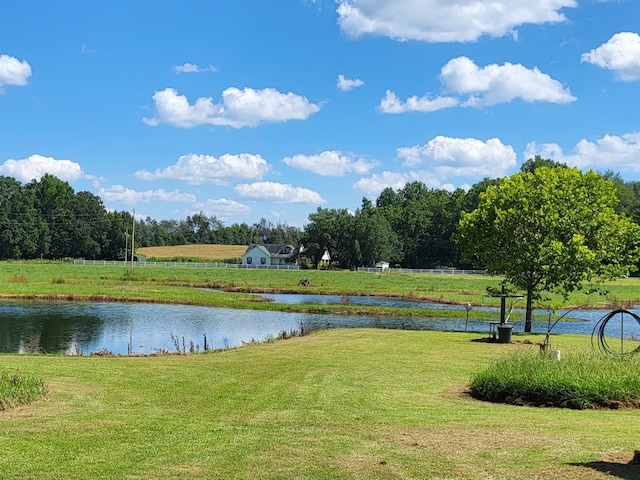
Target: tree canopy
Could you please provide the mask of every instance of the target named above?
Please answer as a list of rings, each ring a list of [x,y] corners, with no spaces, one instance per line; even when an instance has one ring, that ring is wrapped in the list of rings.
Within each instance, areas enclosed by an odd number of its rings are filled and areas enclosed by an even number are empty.
[[[574,168],[555,168],[541,166],[529,171],[523,171],[488,187],[481,195],[477,208],[471,212],[462,214],[456,239],[465,258],[474,264],[484,266],[489,273],[504,275],[513,286],[526,292],[527,300],[525,331],[531,331],[532,300],[539,297],[542,292],[556,291],[564,294],[587,286],[595,287],[602,281],[626,275],[635,268],[640,254],[640,227],[628,217],[615,211],[618,202],[615,183],[592,171],[583,173]]]

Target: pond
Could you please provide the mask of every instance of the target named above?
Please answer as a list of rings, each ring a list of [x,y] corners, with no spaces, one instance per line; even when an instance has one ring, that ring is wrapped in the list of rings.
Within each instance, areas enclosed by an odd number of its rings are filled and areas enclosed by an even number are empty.
[[[194,306],[134,303],[7,301],[0,303],[0,351],[11,353],[37,352],[71,354],[88,354],[105,350],[117,354],[149,354],[163,351],[174,352],[179,349],[192,350],[212,349],[229,348],[255,341],[263,341],[284,333],[299,332],[301,328],[312,329],[331,327],[361,327],[424,330],[464,331],[466,313],[463,307],[384,297],[349,297],[352,304],[411,306],[460,310],[459,319],[406,317],[347,316],[274,312]],[[553,333],[573,333],[591,335],[594,327],[607,311],[574,311],[571,316],[579,320],[559,323],[553,328]],[[273,301],[295,303],[338,303],[342,300],[340,296],[278,295],[267,295]],[[640,328],[627,316],[623,326],[619,320],[610,324],[607,333],[615,336],[624,327],[624,337],[640,337]],[[475,319],[471,311],[467,330],[488,333],[490,323],[485,319]],[[533,324],[533,332],[546,333],[547,321],[538,321]],[[515,333],[523,330],[522,322],[513,322]],[[547,318],[547,312],[538,312],[537,319]],[[498,319],[497,309],[484,308],[495,311]]]

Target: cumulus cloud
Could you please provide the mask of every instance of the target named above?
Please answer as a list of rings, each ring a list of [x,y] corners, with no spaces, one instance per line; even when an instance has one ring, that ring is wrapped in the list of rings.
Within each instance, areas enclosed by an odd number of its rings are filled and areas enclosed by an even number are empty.
[[[262,123],[278,123],[293,120],[304,120],[320,110],[320,106],[310,102],[305,97],[292,93],[282,93],[272,88],[257,90],[250,88],[239,89],[231,86],[222,92],[222,102],[217,105],[211,97],[203,97],[196,99],[195,104],[190,104],[186,96],[178,94],[177,90],[170,88],[155,92],[153,99],[155,103],[156,116],[152,118],[143,118],[144,122],[152,127],[163,123],[186,128],[190,128],[202,125],[228,126],[233,128],[254,127]]]
[[[417,171],[402,172],[395,172],[385,171],[379,174],[374,174],[368,178],[363,178],[357,181],[354,185],[354,189],[366,196],[373,198],[378,196],[384,189],[389,187],[395,190],[403,188],[407,182],[420,181],[430,188],[442,188],[442,184],[435,178],[431,172],[420,170]]]
[[[478,67],[473,60],[463,56],[452,59],[442,67],[439,77],[443,89],[450,96],[422,97],[413,96],[402,102],[393,91],[388,90],[379,107],[383,113],[430,112],[459,105],[465,107],[474,107],[478,108],[512,101],[518,99],[527,102],[569,103],[577,100],[561,83],[536,68],[529,69],[522,65],[507,62],[503,65],[491,64],[484,67]]]
[[[517,27],[527,24],[539,24],[563,22],[567,19],[561,12],[561,8],[576,7],[578,3],[574,0],[478,0],[472,2],[468,0],[338,0],[338,21],[341,29],[347,34],[353,37],[368,35],[386,36],[400,41],[415,40],[430,42],[473,42],[484,35],[499,37],[510,34],[515,36]]]
[[[338,151],[325,151],[316,155],[303,155],[301,154],[290,157],[284,157],[283,162],[293,168],[309,171],[322,176],[326,176],[341,177],[348,173],[366,174],[377,165],[377,162],[370,161],[351,153],[344,154]]]
[[[220,218],[234,217],[236,216],[249,214],[251,210],[248,206],[238,202],[224,198],[218,199],[209,199],[204,202],[199,202],[193,205],[199,211],[205,211],[209,216],[213,215]]]
[[[337,88],[342,91],[349,91],[364,85],[364,81],[360,79],[347,79],[344,75],[340,74],[337,81]]]
[[[183,181],[192,184],[202,184],[206,183],[219,184],[226,184],[229,179],[251,180],[260,179],[269,171],[271,165],[259,155],[243,153],[237,155],[225,154],[218,158],[213,156],[193,154],[180,156],[175,164],[163,169],[157,169],[152,172],[141,170],[134,173],[134,177],[145,180],[169,179]]]
[[[579,141],[570,153],[565,154],[560,146],[554,143],[539,144],[532,142],[528,144],[525,153],[525,158],[531,158],[537,155],[580,168],[592,168],[600,170],[607,170],[640,172],[640,132],[617,135],[605,135],[595,141],[583,139]]]
[[[4,54],[0,55],[0,93],[2,92],[5,85],[16,86],[23,86],[27,84],[32,72],[31,67],[27,61],[21,61],[14,57]]]
[[[321,195],[316,192],[309,189],[299,187],[295,187],[289,184],[284,184],[272,182],[256,182],[249,184],[240,184],[235,187],[235,192],[242,198],[259,201],[271,201],[277,203],[299,203],[322,204],[326,202]]]
[[[508,170],[516,166],[517,155],[511,145],[504,145],[499,138],[491,138],[485,142],[474,138],[454,138],[442,136],[436,136],[424,145],[397,148],[397,156],[405,160],[405,166],[414,167],[423,165],[429,168],[437,178],[444,179],[456,176],[471,177],[481,176],[500,177],[505,175]]]
[[[202,67],[196,64],[189,63],[185,63],[182,65],[178,65],[173,67],[173,71],[176,73],[193,73],[212,72],[216,72],[217,68],[213,65],[209,65],[205,67]]]
[[[431,112],[452,107],[458,105],[458,100],[452,97],[432,97],[428,96],[422,97],[413,96],[404,101],[400,100],[394,92],[387,90],[385,98],[382,99],[379,106],[380,111],[387,114],[395,114],[411,112]]]
[[[179,190],[169,191],[161,189],[142,191],[137,191],[125,187],[121,185],[114,185],[108,188],[100,188],[98,194],[104,201],[132,205],[143,203],[148,203],[157,201],[178,202],[193,202],[196,200],[194,196],[190,194],[180,192]]]
[[[605,43],[587,53],[581,54],[581,62],[587,62],[615,72],[616,78],[622,81],[640,81],[640,35],[632,32],[621,32],[615,34]]]
[[[385,188],[389,187],[395,190],[402,189],[407,182],[420,181],[429,187],[453,191],[456,187],[446,180],[463,177],[472,178],[489,176],[494,177],[502,177],[511,169],[516,166],[517,155],[511,146],[505,145],[497,138],[490,139],[485,142],[474,138],[456,138],[437,136],[425,144],[408,147],[397,148],[397,156],[404,160],[403,165],[410,170],[403,172],[393,172],[387,171],[361,179],[354,184],[354,189],[370,197],[375,197]],[[468,184],[464,183],[457,186],[468,189]]]
[[[38,154],[34,154],[24,159],[9,159],[0,165],[0,174],[13,177],[25,183],[34,180],[40,180],[46,173],[68,182],[73,182],[83,178],[91,179],[92,177],[84,173],[80,165],[70,160],[47,157]]]

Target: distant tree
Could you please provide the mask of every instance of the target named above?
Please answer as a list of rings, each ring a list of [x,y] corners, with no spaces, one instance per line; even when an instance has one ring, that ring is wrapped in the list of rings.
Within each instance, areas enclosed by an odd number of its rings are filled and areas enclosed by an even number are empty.
[[[392,229],[391,226],[380,209],[374,208],[370,200],[363,198],[362,208],[356,212],[355,219],[355,237],[357,244],[357,248],[355,251],[360,255],[355,260],[355,265],[373,266],[380,261],[385,261],[393,263],[399,263],[402,259],[402,254],[401,245],[397,235]]]
[[[351,263],[354,256],[354,241],[352,224],[354,215],[346,209],[329,209],[318,207],[317,211],[308,216],[309,221],[306,226],[301,240],[305,249],[305,255],[312,261],[313,265],[317,267],[326,249],[330,253],[332,263],[337,261],[343,267]]]
[[[376,202],[377,207],[387,220],[398,237],[400,244],[398,251],[402,253],[400,257],[404,266],[416,268],[426,268],[444,264],[449,265],[457,263],[458,256],[456,246],[450,241],[458,223],[462,191],[452,193],[441,189],[429,189],[422,181],[408,182],[403,188],[395,192],[389,188],[382,191]]]
[[[556,168],[569,168],[565,163],[561,163],[550,159],[544,159],[539,154],[533,157],[524,162],[521,167],[521,172],[526,172],[533,173],[536,169],[541,167]]]
[[[515,287],[524,291],[527,297],[525,331],[531,332],[532,302],[544,292],[556,291],[565,295],[572,291],[586,287],[596,287],[603,281],[626,275],[634,269],[640,255],[640,227],[624,215],[616,215],[615,208],[618,201],[614,183],[591,171],[583,173],[574,168],[558,168],[540,167],[531,172],[527,171],[514,175],[487,189],[481,196],[476,210],[462,214],[457,239],[464,254],[469,261],[482,265],[492,274],[503,274]]]
[[[10,177],[0,177],[0,259],[10,259],[33,258],[37,255],[37,246],[38,230],[40,226],[40,219],[34,205],[33,195],[25,190],[20,182]]]
[[[34,204],[42,221],[42,227],[39,231],[38,248],[40,256],[53,259],[62,258],[70,256],[72,236],[71,231],[74,227],[74,214],[71,208],[71,203],[75,195],[74,189],[67,183],[50,174],[46,174],[39,180],[34,180],[25,187],[34,197]]]
[[[107,217],[107,213],[100,197],[86,191],[76,193],[69,203],[69,207],[71,214],[68,225],[70,241],[67,257],[95,259],[102,258],[102,247],[105,245],[107,237],[107,229],[110,223]]]

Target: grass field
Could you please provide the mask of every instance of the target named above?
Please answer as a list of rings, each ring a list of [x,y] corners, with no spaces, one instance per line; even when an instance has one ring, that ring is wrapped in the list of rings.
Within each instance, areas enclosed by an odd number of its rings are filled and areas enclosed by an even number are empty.
[[[0,296],[29,298],[94,300],[149,301],[196,304],[243,308],[275,309],[293,311],[327,312],[386,313],[378,310],[346,305],[331,306],[311,305],[278,305],[262,302],[255,302],[255,298],[230,294],[226,292],[265,293],[322,293],[349,296],[368,295],[399,296],[460,305],[469,302],[477,306],[499,305],[499,299],[486,296],[487,286],[498,287],[503,278],[478,275],[437,275],[390,273],[379,274],[344,271],[301,270],[297,271],[224,268],[158,267],[136,264],[132,273],[129,266],[77,266],[61,262],[2,262],[0,270]],[[557,308],[606,301],[613,302],[640,303],[640,277],[630,277],[606,284],[608,292],[605,296],[575,292],[566,301],[558,294],[535,305],[541,308]],[[398,314],[427,314],[422,309],[418,312],[397,311]],[[514,304],[521,307],[525,303],[521,298]],[[202,288],[217,290],[204,292]]]
[[[355,329],[331,330],[273,343],[197,355],[142,357],[59,357],[3,355],[1,359],[4,368],[30,372],[45,379],[49,392],[46,400],[0,413],[0,479],[130,479],[289,478],[546,479],[608,479],[608,470],[625,479],[639,478],[638,466],[627,465],[640,443],[638,410],[576,410],[508,406],[477,401],[465,394],[472,374],[511,350],[535,348],[521,343],[508,345],[477,342],[478,334]],[[568,336],[554,339],[554,345],[566,351],[590,348],[586,337]],[[518,340],[539,338],[518,336]]]
[[[0,479],[125,479],[298,478],[571,479],[640,478],[639,466],[629,463],[640,444],[640,410],[577,410],[509,406],[473,400],[467,393],[472,376],[509,352],[539,347],[522,342],[542,342],[542,336],[516,334],[512,345],[479,342],[481,334],[411,331],[340,329],[259,345],[193,355],[166,355],[145,357],[0,355],[4,371],[41,378],[48,392],[44,400],[0,412]],[[167,268],[136,267],[133,273],[122,267],[78,267],[66,263],[6,262],[0,270],[0,295],[11,297],[163,301],[257,308],[274,308],[272,303],[252,301],[248,295],[205,290],[199,287],[223,288],[232,291],[299,291],[317,293],[397,295],[486,304],[485,287],[499,284],[500,278],[371,274],[350,272]],[[640,280],[629,277],[609,285],[609,299],[638,301]],[[591,350],[588,336],[553,336],[553,346],[565,352]],[[572,296],[570,302],[596,301],[600,297]],[[300,286],[301,277],[309,280],[309,286]],[[336,311],[348,310],[349,305],[338,305]]]
[[[161,259],[172,258],[190,258],[214,261],[222,261],[226,259],[236,259],[241,257],[247,249],[247,245],[218,245],[201,244],[197,245],[184,245],[156,247],[141,247],[136,249],[136,253],[149,258]]]

